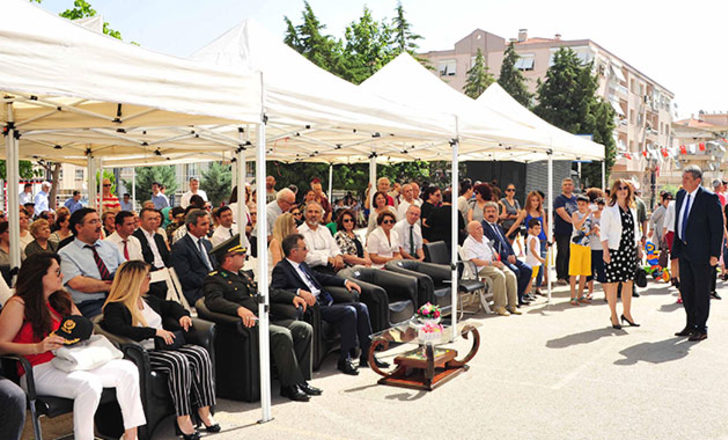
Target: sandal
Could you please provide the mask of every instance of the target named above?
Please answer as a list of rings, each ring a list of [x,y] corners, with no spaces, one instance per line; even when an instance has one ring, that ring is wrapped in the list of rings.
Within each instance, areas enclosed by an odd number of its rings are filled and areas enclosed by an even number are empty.
[[[578,299],[576,298],[571,298],[570,303],[572,305],[576,306],[580,305]]]
[[[579,303],[588,304],[591,302],[589,298],[582,296],[578,298],[578,301]]]

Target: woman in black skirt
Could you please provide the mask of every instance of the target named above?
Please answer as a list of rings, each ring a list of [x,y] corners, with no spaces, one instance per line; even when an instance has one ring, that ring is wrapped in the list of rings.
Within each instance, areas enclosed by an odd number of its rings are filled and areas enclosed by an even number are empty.
[[[634,207],[634,195],[632,187],[626,180],[618,179],[613,184],[608,206],[604,210],[601,217],[600,236],[603,247],[603,259],[605,263],[605,274],[606,282],[603,287],[611,312],[610,320],[613,328],[622,329],[616,311],[617,293],[618,283],[622,283],[622,293],[623,313],[620,318],[622,322],[627,322],[631,326],[637,326],[631,314],[632,286],[635,276],[637,257],[641,258],[640,239],[636,211]]]

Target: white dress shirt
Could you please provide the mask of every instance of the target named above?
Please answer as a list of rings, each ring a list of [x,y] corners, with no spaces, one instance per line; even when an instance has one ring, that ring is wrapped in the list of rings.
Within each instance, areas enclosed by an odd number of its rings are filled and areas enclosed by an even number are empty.
[[[22,207],[23,206],[27,203],[34,203],[34,197],[31,190],[31,192],[24,192],[24,191],[20,193],[19,198],[19,203]]]
[[[320,290],[316,288],[307,275],[301,268],[299,263],[293,261],[287,258],[286,259],[295,269],[299,276],[308,287],[310,292],[316,297],[318,297]],[[300,289],[296,293],[299,294]]]
[[[397,208],[397,214],[398,218],[403,219],[407,218],[406,217],[406,213],[408,209],[411,205],[412,204],[405,199],[403,197],[399,202],[399,204]],[[419,200],[415,199],[413,201],[416,206],[421,206],[421,202]]]
[[[195,193],[190,192],[192,191],[188,191],[185,193],[183,195],[180,202],[180,206],[183,208],[187,208],[190,204],[190,200],[192,196],[196,194],[197,195],[201,196],[205,201],[209,201],[208,200],[207,196],[204,190],[198,189],[199,190]]]
[[[663,223],[663,230],[666,230],[666,232],[674,232],[675,222],[675,209],[676,209],[674,200],[669,202]],[[662,233],[662,231],[659,232]]]
[[[484,235],[479,243],[472,235],[469,235],[464,242],[462,248],[464,259],[469,261],[473,259],[477,259],[487,261],[494,261],[494,256],[495,254],[489,243],[489,241]],[[484,266],[478,266],[478,271],[480,271]]]
[[[154,239],[154,233],[150,233],[141,227],[142,233],[146,238],[154,257],[153,266],[156,268],[161,268],[165,267],[161,254]]]
[[[196,249],[202,254],[201,256],[203,260],[206,264],[209,270],[212,271],[213,269],[208,253],[204,247],[200,251],[200,241],[203,240],[208,241],[204,236],[199,238],[188,232],[187,235],[191,238],[193,242]]]
[[[126,240],[127,240],[127,249],[129,257],[129,260],[143,260],[143,257],[141,244],[137,237],[132,236],[134,235],[129,235]],[[107,237],[104,241],[106,241],[116,245],[118,248],[122,256],[124,255],[124,240],[116,231]]]
[[[410,225],[406,218],[396,223],[393,229],[397,234],[399,238],[399,245],[402,249],[413,257],[417,257],[416,252],[423,247],[423,241],[420,223],[416,221],[414,225]],[[410,227],[412,227],[414,247],[415,252],[411,254],[410,231]]]
[[[213,234],[211,240],[213,247],[218,245],[231,238],[235,235],[235,231],[237,230],[237,226],[233,224],[230,228],[225,227],[222,225],[218,225]]]
[[[681,207],[678,219],[677,228],[676,233],[681,240],[685,240],[682,236],[682,231],[683,219],[688,220],[690,213],[695,202],[695,198],[700,187],[696,187],[696,189],[691,192],[686,194],[683,200],[683,204]],[[689,206],[686,202],[688,197],[690,197],[690,201]]]
[[[391,229],[389,238],[388,239],[384,231],[381,227],[377,227],[367,238],[367,251],[371,254],[375,254],[381,257],[393,257],[396,252],[399,252],[400,244],[398,233]],[[373,264],[372,267],[377,268],[381,268],[385,266],[382,264]]]
[[[309,250],[305,260],[308,265],[312,267],[319,266],[327,266],[329,258],[340,255],[341,251],[335,241],[328,228],[319,225],[313,231],[306,222],[298,228],[300,234],[303,235],[306,245]]]

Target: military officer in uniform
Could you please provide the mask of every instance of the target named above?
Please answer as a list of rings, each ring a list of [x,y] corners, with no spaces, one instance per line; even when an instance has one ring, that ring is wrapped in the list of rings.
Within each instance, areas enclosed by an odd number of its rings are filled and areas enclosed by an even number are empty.
[[[244,325],[249,328],[257,324],[257,284],[244,272],[239,271],[244,266],[246,249],[240,245],[240,236],[238,234],[212,249],[210,253],[215,255],[219,265],[217,270],[209,273],[203,284],[203,292],[206,305],[211,311],[240,317]],[[307,383],[311,377],[312,365],[312,346],[313,328],[307,322],[291,319],[273,321],[270,327],[271,352],[281,383],[281,395],[295,401],[308,401],[311,395],[320,395],[323,391]],[[288,304],[296,308],[301,307],[305,312],[306,304],[304,299],[292,293],[278,289],[270,289],[270,303]]]

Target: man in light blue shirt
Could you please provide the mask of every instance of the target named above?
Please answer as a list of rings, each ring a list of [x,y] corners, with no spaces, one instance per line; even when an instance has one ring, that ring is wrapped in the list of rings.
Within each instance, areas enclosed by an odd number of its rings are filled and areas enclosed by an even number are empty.
[[[154,182],[152,185],[152,193],[151,200],[153,203],[156,210],[160,210],[166,207],[170,206],[167,196],[160,191],[162,185],[158,182]]]
[[[132,201],[129,194],[124,192],[122,200],[120,202],[122,212],[123,211],[127,211],[131,212],[134,210],[133,207]]]
[[[65,207],[69,209],[70,213],[72,214],[83,207],[82,203],[80,202],[81,194],[79,190],[73,190],[73,196],[67,200],[64,204]]]
[[[102,224],[95,210],[88,208],[81,208],[71,215],[70,222],[70,227],[76,238],[58,252],[61,258],[61,268],[64,278],[64,283],[74,302],[84,316],[91,318],[102,313],[101,309],[110,289],[113,277],[118,267],[125,261],[118,247],[108,242],[100,240]]]
[[[35,206],[35,211],[38,215],[45,211],[49,210],[48,192],[49,192],[51,187],[49,182],[43,182],[41,187],[41,191],[36,195],[34,200]]]

